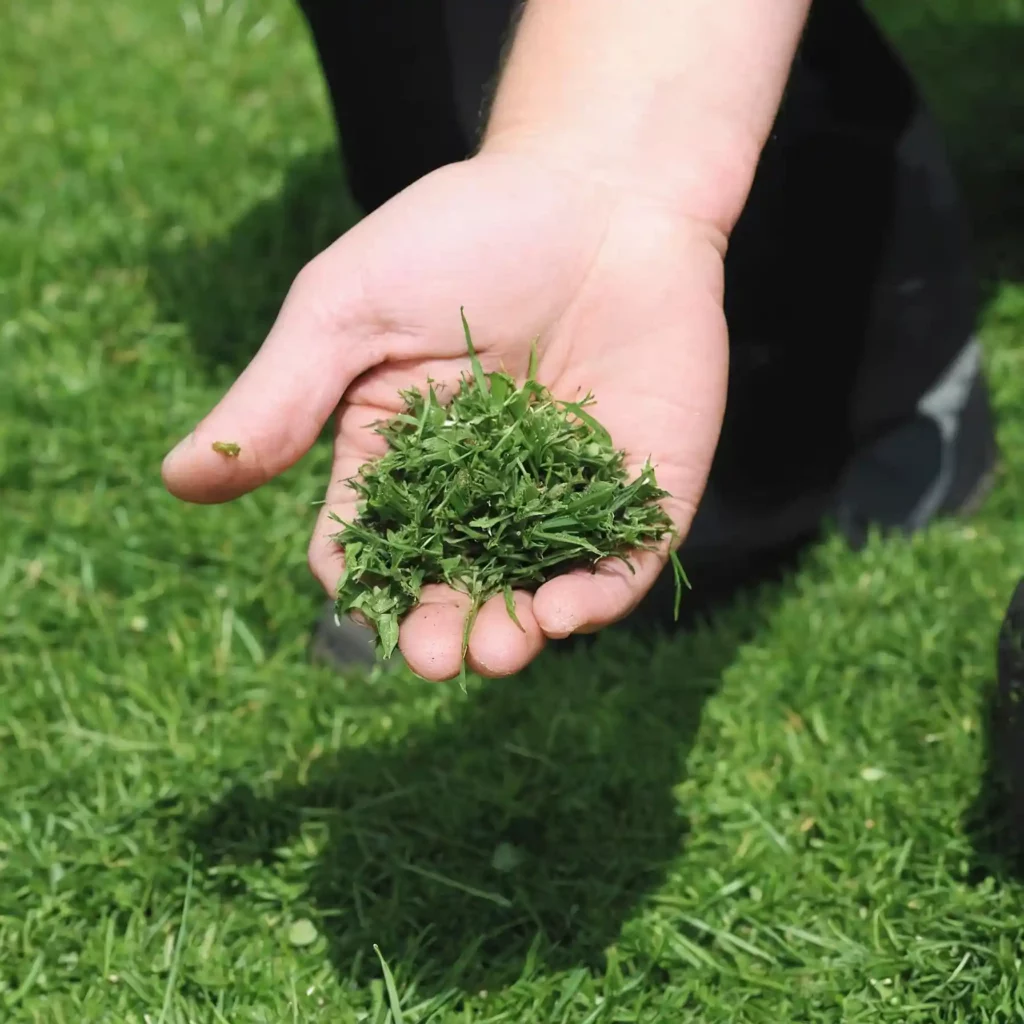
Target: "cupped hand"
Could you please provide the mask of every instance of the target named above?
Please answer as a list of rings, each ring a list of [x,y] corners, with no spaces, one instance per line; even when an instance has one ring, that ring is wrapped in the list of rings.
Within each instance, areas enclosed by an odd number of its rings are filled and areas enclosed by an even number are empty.
[[[383,450],[372,424],[400,409],[399,391],[432,380],[451,389],[469,369],[459,311],[464,306],[483,367],[525,376],[533,338],[539,339],[538,377],[560,399],[596,396],[594,411],[636,471],[649,456],[681,538],[685,536],[706,482],[723,417],[727,374],[727,334],[722,308],[724,242],[720,232],[658,202],[522,155],[486,152],[428,175],[358,224],[300,272],[262,348],[224,397],[163,463],[167,489],[183,500],[204,503],[227,501],[260,486],[292,465],[309,449],[330,417],[335,419],[334,464],[309,550],[311,570],[333,596],[344,555],[330,539],[341,527],[329,516],[354,517],[353,494],[345,481]],[[626,616],[656,580],[668,552],[643,552],[634,557],[635,574],[618,561],[554,578],[532,594],[516,594],[518,628],[499,596],[481,609],[469,640],[468,665],[485,676],[503,676],[521,670],[550,639],[597,630]],[[460,669],[466,598],[434,585],[401,625],[400,648],[411,669],[429,680],[452,679]],[[237,442],[239,457],[227,458],[210,447],[217,440]]]

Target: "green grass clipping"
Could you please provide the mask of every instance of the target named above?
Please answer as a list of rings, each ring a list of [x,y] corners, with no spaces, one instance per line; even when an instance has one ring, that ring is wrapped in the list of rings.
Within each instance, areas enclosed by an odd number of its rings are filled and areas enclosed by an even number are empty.
[[[615,448],[608,432],[587,409],[596,401],[590,393],[579,401],[557,401],[537,379],[535,345],[526,380],[520,384],[504,372],[483,372],[464,313],[462,319],[472,370],[446,405],[440,401],[433,385],[402,392],[404,410],[375,429],[387,440],[389,451],[349,481],[358,496],[356,521],[344,523],[333,539],[344,550],[345,566],[337,590],[336,611],[339,616],[358,611],[377,631],[379,652],[387,659],[396,649],[402,618],[417,604],[425,584],[443,583],[469,596],[470,608],[463,635],[463,672],[470,631],[479,608],[492,597],[503,594],[510,617],[517,623],[513,594],[516,589],[531,591],[556,575],[618,557],[632,568],[630,553],[655,549],[676,531],[660,502],[669,494],[660,488],[649,460],[635,479],[629,481],[622,451]],[[686,578],[675,551],[671,555],[676,587],[676,616]]]

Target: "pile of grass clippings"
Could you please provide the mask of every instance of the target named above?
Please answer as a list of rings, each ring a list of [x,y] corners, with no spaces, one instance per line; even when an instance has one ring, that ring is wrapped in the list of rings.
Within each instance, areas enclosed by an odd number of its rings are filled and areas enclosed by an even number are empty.
[[[424,584],[443,583],[467,594],[472,602],[464,633],[463,656],[477,610],[490,598],[502,593],[510,616],[517,623],[512,591],[533,590],[555,575],[617,556],[629,564],[629,553],[658,547],[675,529],[659,501],[668,495],[658,485],[650,462],[635,480],[628,482],[623,452],[614,448],[609,434],[585,408],[595,401],[590,394],[578,402],[557,401],[536,378],[536,350],[523,385],[504,372],[483,372],[464,316],[462,318],[472,369],[447,405],[440,403],[434,388],[404,391],[405,410],[376,428],[391,448],[380,460],[364,466],[351,482],[359,498],[357,518],[333,538],[344,550],[345,566],[337,591],[336,614],[358,611],[377,630],[379,651],[388,658],[396,647],[401,619],[417,604]],[[685,575],[673,551],[677,615]]]

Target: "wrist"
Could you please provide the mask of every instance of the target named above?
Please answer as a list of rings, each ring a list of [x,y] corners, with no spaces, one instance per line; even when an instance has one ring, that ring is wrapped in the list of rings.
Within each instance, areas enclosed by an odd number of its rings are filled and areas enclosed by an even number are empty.
[[[678,110],[671,120],[677,131],[665,124],[667,118],[657,110],[622,112],[617,120],[606,106],[600,116],[576,118],[571,125],[510,114],[490,121],[480,149],[481,155],[502,155],[523,157],[601,189],[614,197],[661,206],[673,215],[705,224],[727,240],[742,211],[753,180],[763,143],[757,133],[723,119],[695,117],[692,131],[683,131],[687,114]]]
[[[647,0],[640,6],[627,0],[532,0],[526,5],[495,98],[483,146],[489,152],[527,152],[544,161],[605,181],[621,193],[630,191],[668,205],[686,215],[714,224],[727,237],[745,205],[761,152],[772,126],[811,0]]]

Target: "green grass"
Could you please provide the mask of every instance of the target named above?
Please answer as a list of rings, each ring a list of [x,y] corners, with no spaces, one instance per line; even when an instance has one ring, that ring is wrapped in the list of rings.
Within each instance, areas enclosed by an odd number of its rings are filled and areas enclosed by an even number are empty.
[[[278,483],[228,508],[186,508],[164,495],[156,471],[165,448],[204,411],[253,348],[295,270],[355,215],[343,192],[322,87],[296,12],[286,2],[186,4],[12,0],[0,12],[0,1020],[15,1022],[384,1022],[392,1003],[374,944],[390,967],[405,1024],[476,1022],[1016,1021],[1024,1017],[1022,882],[970,821],[986,786],[985,707],[1000,615],[1024,563],[1024,224],[1021,205],[1024,9],[1017,0],[950,0],[926,18],[911,0],[878,4],[934,92],[980,223],[989,300],[983,327],[1006,459],[996,495],[971,525],[941,524],[911,542],[875,542],[859,557],[827,542],[786,585],[745,600],[705,630],[648,646],[611,634],[593,650],[545,659],[519,679],[460,688],[428,686],[398,673],[344,679],[306,665],[305,645],[320,599],[303,563],[306,538],[328,461],[320,449]]]

